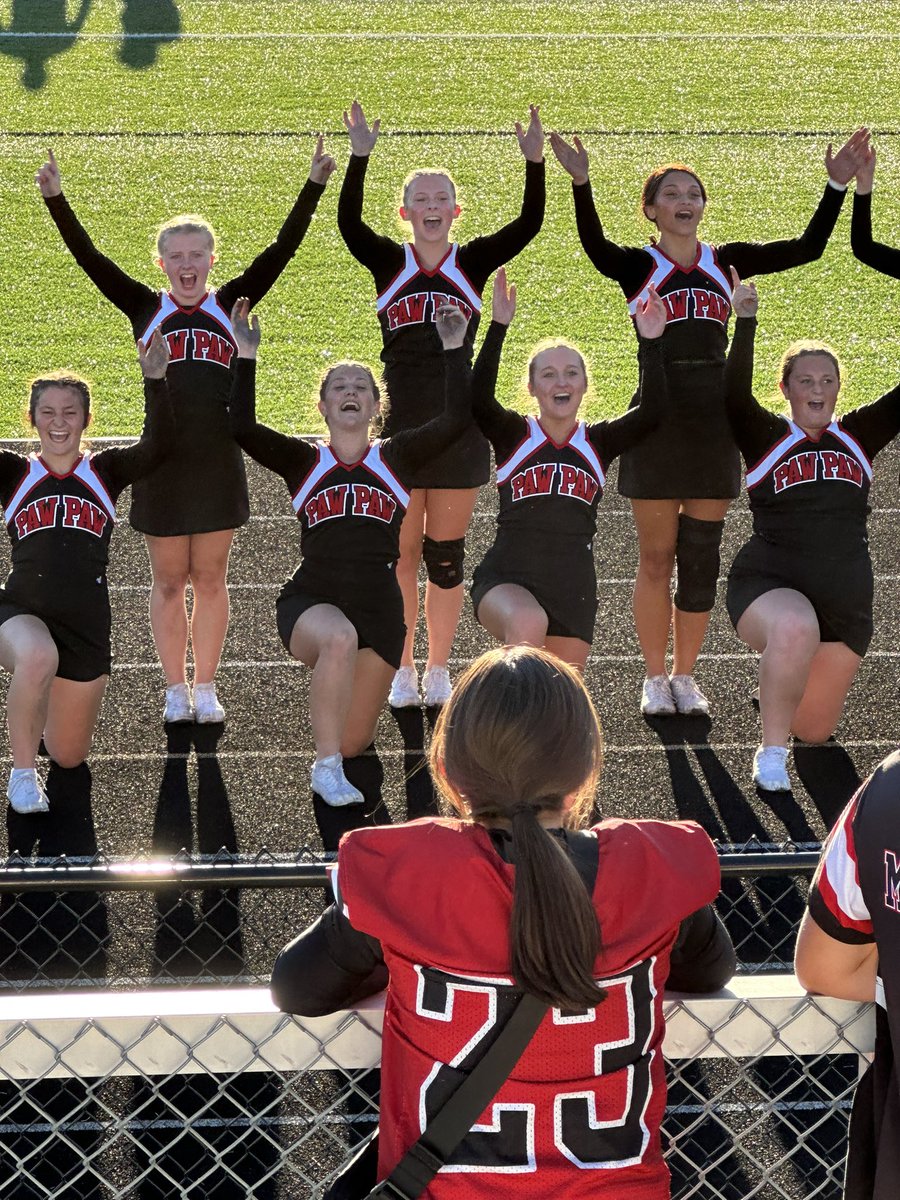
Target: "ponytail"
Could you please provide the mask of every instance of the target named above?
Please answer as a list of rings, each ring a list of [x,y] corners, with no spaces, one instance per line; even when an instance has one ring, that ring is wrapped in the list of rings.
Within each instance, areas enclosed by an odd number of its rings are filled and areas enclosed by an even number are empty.
[[[570,1010],[597,1006],[606,996],[593,980],[594,963],[600,948],[600,931],[592,900],[563,846],[538,820],[542,811],[562,815],[565,801],[572,797],[566,823],[581,827],[591,810],[603,753],[598,718],[579,674],[546,652],[527,647],[515,647],[486,653],[465,672],[438,721],[431,749],[432,772],[444,799],[477,822],[508,821],[512,834],[515,881],[509,933],[511,971],[519,987],[552,1005]]]

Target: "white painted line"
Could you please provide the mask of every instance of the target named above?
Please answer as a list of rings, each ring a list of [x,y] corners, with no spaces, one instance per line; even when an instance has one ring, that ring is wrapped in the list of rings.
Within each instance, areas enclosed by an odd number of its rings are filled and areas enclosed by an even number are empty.
[[[310,762],[314,753],[311,747],[307,750],[268,748],[264,750],[227,750],[212,752],[169,753],[163,749],[154,751],[110,753],[90,753],[89,763],[177,761],[195,759],[225,760],[232,759],[243,760],[286,760],[293,759]],[[653,751],[663,752],[684,751],[755,751],[758,747],[758,738],[745,742],[680,742],[669,744],[651,741],[648,736],[648,742],[639,744],[604,744],[604,754],[646,754]],[[838,739],[834,745],[842,749],[874,749],[883,750],[896,748],[896,741]],[[396,760],[415,752],[400,748],[380,747],[377,756],[383,761]],[[828,747],[808,746],[804,749],[827,749]],[[11,758],[7,757],[0,761],[11,763]]]
[[[300,662],[286,657],[278,660],[222,660],[220,664],[221,669],[251,670],[287,667],[294,669],[304,666]],[[758,656],[754,651],[701,653],[698,661],[704,662],[731,661],[756,661]],[[639,652],[623,654],[599,654],[589,656],[587,662],[591,665],[607,663],[643,663],[643,657]],[[113,671],[140,670],[160,670],[159,663],[155,660],[129,663],[113,663]],[[867,652],[866,659],[900,659],[900,651],[876,650]],[[456,667],[467,667],[473,660],[471,656],[463,657],[451,657],[448,665]],[[424,665],[425,660],[417,659],[417,664]]]
[[[900,39],[900,34],[883,31],[864,33],[831,33],[774,31],[757,33],[660,31],[638,33],[620,32],[593,33],[523,32],[478,32],[458,31],[421,33],[408,31],[384,32],[350,31],[338,32],[214,32],[204,33],[163,30],[147,32],[87,33],[72,30],[67,32],[2,31],[2,40],[128,41],[132,40],[199,41],[308,41],[445,42],[461,40],[472,41],[606,42],[737,41],[865,41],[882,42]]]

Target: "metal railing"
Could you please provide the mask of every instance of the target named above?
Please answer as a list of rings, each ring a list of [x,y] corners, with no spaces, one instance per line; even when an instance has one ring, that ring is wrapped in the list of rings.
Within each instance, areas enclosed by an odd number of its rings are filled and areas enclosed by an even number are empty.
[[[67,987],[140,988],[151,986],[246,985],[266,983],[276,953],[321,910],[328,869],[323,857],[304,850],[291,858],[262,851],[252,859],[223,853],[212,857],[177,856],[168,860],[75,859],[33,860],[12,857],[0,869],[0,991]],[[793,941],[818,853],[780,848],[768,851],[755,845],[721,853],[723,887],[718,906],[735,943],[742,972],[786,970],[792,959]]]
[[[328,869],[323,859],[306,852],[287,858],[262,852],[251,860],[230,855],[160,861],[106,859],[9,860],[0,869],[0,1035],[0,1190],[31,1198],[206,1196],[311,1199],[377,1118],[378,1007],[312,1022],[275,1014],[264,993],[246,987],[266,984],[276,952],[321,910]],[[871,1021],[855,1006],[805,998],[785,972],[818,851],[751,845],[722,851],[723,889],[719,908],[734,938],[744,973],[728,996],[671,1002],[666,1050],[671,1088],[664,1136],[676,1200],[839,1199],[849,1100],[863,1054],[871,1048]]]
[[[14,1178],[17,1195],[32,1197],[250,1196],[289,1200],[313,1199],[375,1119],[381,1014],[379,999],[323,1019],[300,1019],[277,1013],[262,989],[182,990],[0,999],[0,1144],[7,1187]],[[873,1022],[866,1006],[806,997],[791,976],[739,979],[731,990],[713,997],[667,999],[669,1101],[663,1136],[676,1200],[746,1200],[750,1197],[838,1200],[850,1096],[861,1056],[872,1049]]]

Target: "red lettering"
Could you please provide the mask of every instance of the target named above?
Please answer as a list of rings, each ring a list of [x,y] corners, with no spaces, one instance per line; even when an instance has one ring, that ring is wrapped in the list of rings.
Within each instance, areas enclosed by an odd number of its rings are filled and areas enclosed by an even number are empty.
[[[379,489],[362,484],[353,484],[353,502],[352,511],[353,515],[365,516],[389,523],[393,517],[396,507],[394,499]]]
[[[204,360],[208,358],[211,341],[211,335],[208,331],[201,329],[192,329],[193,345],[192,355],[194,360]]]
[[[188,331],[183,329],[170,332],[165,334],[165,338],[168,345],[170,357],[170,361],[175,362],[184,360],[186,356],[187,340]]]
[[[676,321],[686,319],[687,311],[688,289],[680,289],[666,294],[663,298],[668,311],[667,321]]]
[[[55,496],[36,499],[17,513],[15,520],[16,528],[19,540],[40,529],[52,527],[55,523],[59,497]]]
[[[826,479],[832,479],[836,478],[838,470],[839,458],[838,454],[833,451],[825,450],[819,452],[820,458],[822,462],[822,477]]]
[[[348,488],[348,484],[341,484],[330,488],[325,488],[312,497],[305,503],[304,508],[310,529],[321,521],[344,515]]]
[[[82,530],[98,537],[102,535],[108,519],[106,514],[90,501],[76,496],[65,496],[62,523],[64,527]]]
[[[843,453],[838,453],[838,478],[855,483],[859,487],[862,483],[862,469],[858,461]]]

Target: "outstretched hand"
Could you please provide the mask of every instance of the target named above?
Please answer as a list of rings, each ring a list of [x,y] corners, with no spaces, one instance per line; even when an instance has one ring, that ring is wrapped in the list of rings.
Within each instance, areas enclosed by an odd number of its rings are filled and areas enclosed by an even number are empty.
[[[733,265],[730,269],[733,288],[732,299],[732,306],[737,317],[754,317],[758,309],[758,298],[756,286],[752,281],[742,282],[736,269]]]
[[[576,184],[583,184],[588,181],[589,171],[589,160],[587,152],[578,136],[574,136],[572,145],[566,142],[558,132],[554,131],[549,134],[551,147],[555,156],[561,165],[570,175]]]
[[[157,327],[148,342],[137,340],[138,355],[143,377],[150,379],[161,379],[165,378],[170,356],[168,344],[159,327]]]
[[[35,182],[44,198],[49,198],[61,194],[61,184],[59,168],[52,149],[48,149],[48,159],[37,172],[35,176]]]
[[[309,179],[318,184],[326,184],[337,166],[333,155],[325,153],[323,134],[318,136],[312,159]]]
[[[825,166],[831,181],[843,186],[850,182],[864,163],[869,150],[870,130],[866,127],[862,127],[853,133],[836,154],[832,154],[832,142],[827,145],[825,157]]]
[[[540,118],[539,106],[533,104],[529,106],[530,118],[527,129],[523,129],[522,123],[515,121],[515,129],[520,149],[527,160],[540,163],[543,159],[544,133]]]
[[[661,337],[666,327],[668,312],[665,303],[652,283],[648,288],[647,298],[643,301],[638,301],[635,317],[635,322],[638,332],[642,338],[653,339]]]
[[[492,320],[506,326],[510,324],[514,316],[516,308],[516,284],[507,285],[507,278],[505,267],[500,267],[496,273],[493,286],[492,297]]]
[[[257,351],[261,338],[259,319],[255,313],[251,315],[249,298],[241,297],[234,304],[231,315],[231,322],[233,334],[237,344],[239,357],[254,359],[257,355]]]
[[[459,307],[445,302],[437,310],[435,317],[435,325],[445,351],[463,347],[466,332],[468,327],[468,319]]]
[[[358,100],[354,100],[349,110],[343,110],[343,122],[348,132],[352,154],[361,157],[368,157],[373,149],[378,137],[380,128],[380,119],[376,119],[370,128],[361,105]]]
[[[876,150],[873,144],[869,143],[861,164],[856,173],[856,192],[861,195],[870,194],[873,188],[874,176],[876,164]]]

